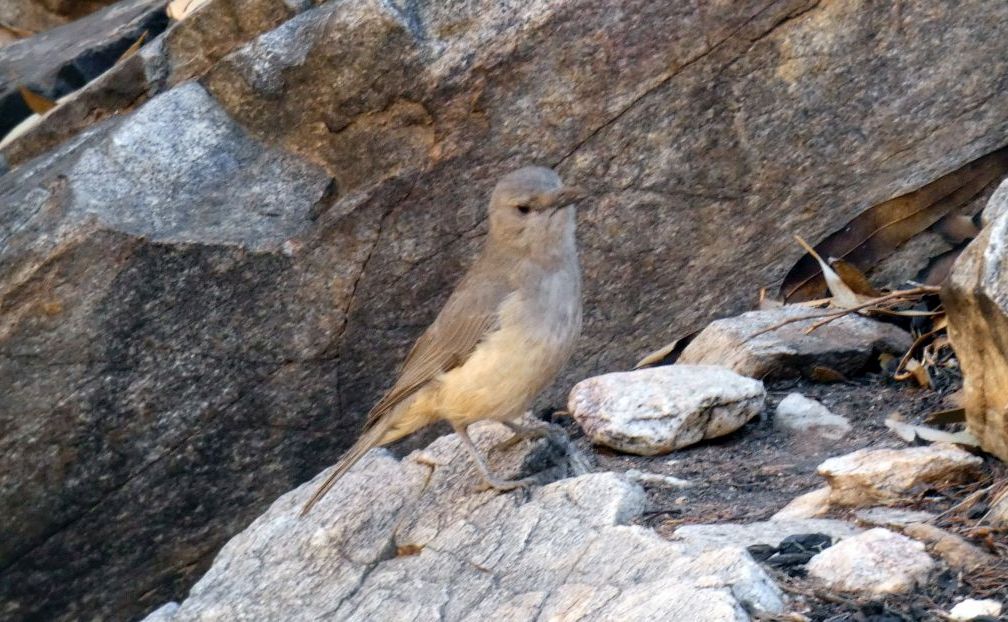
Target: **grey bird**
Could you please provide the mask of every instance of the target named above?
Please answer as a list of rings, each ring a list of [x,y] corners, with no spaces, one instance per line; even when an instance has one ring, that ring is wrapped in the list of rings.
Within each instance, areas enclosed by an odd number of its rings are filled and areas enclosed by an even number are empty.
[[[530,485],[535,479],[501,480],[492,474],[467,433],[468,425],[481,420],[497,420],[509,426],[519,438],[544,435],[542,430],[517,424],[533,400],[553,380],[569,358],[580,332],[582,319],[581,277],[577,254],[575,203],[584,196],[579,189],[562,184],[560,177],[550,168],[530,166],[505,175],[494,188],[488,209],[489,231],[485,245],[432,324],[413,345],[391,390],[369,411],[363,433],[305,505],[300,513],[304,516],[369,449],[400,439],[439,419],[448,421],[470,454],[486,485],[500,491]]]

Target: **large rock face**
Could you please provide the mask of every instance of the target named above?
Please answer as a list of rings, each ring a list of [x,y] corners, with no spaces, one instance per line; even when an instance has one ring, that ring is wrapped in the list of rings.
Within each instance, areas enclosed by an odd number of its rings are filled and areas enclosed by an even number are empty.
[[[150,44],[130,71],[147,82],[142,96],[104,104],[101,122],[70,136],[88,118],[80,107],[74,122],[8,154],[12,170],[0,179],[0,445],[0,509],[10,536],[0,539],[0,598],[5,616],[126,619],[185,589],[222,543],[281,493],[333,461],[419,331],[430,321],[482,238],[485,197],[498,175],[528,161],[550,165],[594,194],[580,221],[586,288],[585,337],[570,369],[546,398],[555,402],[576,377],[626,365],[654,344],[746,307],[758,286],[780,278],[800,253],[790,235],[819,239],[871,204],[899,195],[1004,144],[1007,129],[1008,5],[977,0],[935,6],[799,0],[696,3],[549,1],[414,2],[259,0],[251,3],[216,0]]]
[[[967,426],[983,448],[1004,460],[1008,460],[1008,270],[1005,265],[1008,260],[1008,211],[1004,208],[1008,202],[1008,181],[996,191],[984,215],[987,224],[980,234],[960,255],[942,293],[942,300],[949,314],[949,335],[963,370]]]

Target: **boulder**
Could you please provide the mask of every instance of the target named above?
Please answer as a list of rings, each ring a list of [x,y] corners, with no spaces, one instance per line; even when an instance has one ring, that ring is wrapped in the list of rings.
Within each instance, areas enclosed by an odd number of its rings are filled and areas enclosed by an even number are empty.
[[[327,473],[277,500],[265,514],[227,544],[183,602],[158,609],[146,622],[181,622],[211,619],[357,619],[522,620],[576,617],[580,620],[631,620],[655,617],[672,620],[725,621],[749,620],[746,610],[774,613],[783,610],[782,594],[759,566],[740,549],[725,549],[687,555],[649,529],[628,525],[645,511],[644,490],[611,473],[597,473],[559,481],[527,493],[472,492],[477,475],[457,436],[450,435],[398,462],[383,450],[372,450],[307,517],[298,518],[299,507]],[[476,443],[485,450],[510,435],[503,426],[488,423],[475,431]],[[534,455],[535,447],[527,444],[505,457],[512,463]]]
[[[833,440],[838,440],[847,434],[851,428],[849,421],[844,417],[834,413],[821,403],[797,393],[790,393],[779,403],[775,411],[774,422],[775,427],[799,433],[809,432],[826,439]]]
[[[774,309],[747,312],[737,316],[714,321],[700,332],[685,349],[678,359],[679,363],[724,365],[742,375],[767,380],[804,376],[815,378],[816,368],[821,367],[848,376],[858,374],[875,361],[879,353],[886,352],[902,355],[913,344],[910,335],[896,326],[856,315],[848,315],[827,324],[808,334],[804,332],[816,322],[812,319],[787,323],[770,332],[758,333],[787,321],[814,315],[823,311],[797,305],[788,305]]]
[[[984,460],[954,445],[941,444],[899,449],[862,449],[846,455],[828,459],[818,467],[818,473],[826,479],[831,490],[830,503],[834,505],[851,506],[866,506],[898,502],[919,486],[938,486],[961,482],[976,474]]]
[[[531,162],[555,166],[567,181],[587,187],[593,196],[579,217],[586,306],[584,337],[569,367],[540,403],[559,404],[575,380],[628,365],[660,335],[691,333],[715,316],[745,309],[758,286],[779,280],[801,254],[791,235],[820,240],[869,206],[910,191],[1005,144],[1008,110],[1001,78],[1008,69],[1008,6],[977,0],[928,6],[905,2],[897,15],[885,3],[794,0],[699,3],[536,1],[309,2],[305,0],[214,0],[152,41],[122,70],[136,73],[93,86],[70,117],[48,114],[33,134],[4,152],[12,170],[0,178],[0,445],[0,510],[10,537],[0,540],[0,596],[6,616],[52,619],[134,618],[155,603],[182,596],[224,542],[283,493],[334,461],[356,436],[361,418],[388,383],[410,345],[434,316],[482,240],[486,196],[500,173]]]
[[[612,373],[583,380],[572,389],[568,401],[568,410],[593,442],[625,452],[641,455],[658,455],[733,432],[762,412],[766,394],[762,382],[741,376],[721,367],[673,365],[627,372]]]
[[[1008,255],[1005,242],[1008,237],[1008,213],[1003,205],[1008,202],[1008,188],[1003,183],[992,197],[984,214],[987,224],[976,239],[960,254],[942,290],[941,298],[948,314],[949,335],[963,372],[964,398],[967,428],[978,440],[982,448],[1004,460],[1008,460],[1008,343],[1004,340],[1008,332],[1008,272],[1004,268]]]
[[[925,584],[936,562],[924,551],[924,545],[911,539],[883,528],[875,528],[843,540],[812,558],[807,565],[809,576],[822,582],[829,588],[835,590],[880,595],[908,592],[917,586]]]

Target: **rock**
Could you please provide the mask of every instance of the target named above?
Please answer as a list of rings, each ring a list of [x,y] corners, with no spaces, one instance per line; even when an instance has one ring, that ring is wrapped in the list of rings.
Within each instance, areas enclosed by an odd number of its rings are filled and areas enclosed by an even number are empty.
[[[672,476],[655,473],[645,472],[635,469],[631,469],[622,474],[631,481],[637,482],[643,486],[649,486],[669,488],[684,488],[689,487],[693,484],[687,480]]]
[[[767,380],[801,376],[812,377],[816,367],[828,368],[846,376],[856,375],[877,359],[878,353],[887,352],[901,355],[910,347],[912,340],[907,332],[895,326],[856,315],[847,316],[825,325],[809,334],[804,334],[815,320],[794,322],[750,339],[756,333],[790,319],[816,314],[816,310],[796,305],[787,305],[776,309],[747,312],[737,316],[714,321],[701,331],[685,349],[679,359],[678,363],[723,365],[745,376]]]
[[[970,543],[961,537],[929,524],[923,523],[911,523],[902,528],[904,534],[928,545],[929,550],[940,557],[951,567],[968,573],[992,567],[997,566],[999,561],[996,557],[985,552]]]
[[[990,599],[979,600],[977,599],[965,599],[954,606],[949,613],[951,619],[959,621],[968,621],[980,617],[986,616],[992,618],[996,618],[1001,614],[1002,608],[1002,604],[998,601]]]
[[[733,621],[749,619],[745,609],[779,613],[783,608],[782,595],[767,575],[741,550],[731,548],[688,556],[647,528],[626,525],[644,512],[645,496],[641,488],[611,473],[597,473],[560,481],[522,494],[470,493],[477,475],[456,436],[440,438],[426,450],[397,461],[382,449],[370,452],[304,520],[296,517],[300,506],[325,474],[283,497],[222,549],[209,571],[177,608],[161,608],[147,622],[179,622],[214,619],[487,619],[520,620],[576,617],[585,620],[641,619],[652,616],[675,620]],[[488,424],[476,431],[477,443],[485,448],[510,435],[502,425]]]
[[[78,19],[105,6],[116,0],[5,0],[0,6],[0,24],[34,34],[65,24],[69,20]],[[0,46],[4,42],[0,40]]]
[[[119,57],[146,31],[153,38],[167,26],[163,0],[123,0],[83,18],[34,36],[0,47],[0,138],[31,113],[18,90],[18,86],[24,86],[52,100],[78,89],[112,66]]]
[[[831,490],[828,485],[796,497],[783,508],[773,515],[770,520],[775,521],[812,518],[824,515],[829,509]]]
[[[688,334],[715,316],[744,310],[758,284],[777,281],[801,254],[791,235],[820,240],[871,205],[901,195],[1002,146],[1008,128],[1002,76],[1008,71],[1008,7],[993,2],[902,3],[898,17],[884,2],[816,3],[812,0],[688,3],[550,1],[336,2],[215,0],[147,44],[117,79],[108,78],[79,100],[75,117],[47,116],[16,152],[3,152],[12,169],[0,181],[0,425],[0,512],[6,520],[0,598],[5,615],[59,620],[129,618],[184,593],[224,541],[261,513],[272,500],[336,459],[424,326],[432,319],[481,240],[485,199],[500,172],[531,162],[555,165],[566,181],[586,186],[593,195],[579,217],[586,309],[584,337],[568,368],[538,404],[558,404],[576,379],[629,365],[659,335]],[[203,144],[206,125],[159,100],[196,85],[204,86],[230,130]],[[150,183],[138,170],[152,153],[159,167]],[[102,103],[92,126],[85,115],[87,97]],[[105,176],[77,160],[115,164]],[[133,139],[116,147],[116,128],[127,128]],[[109,178],[133,170],[114,193]],[[251,140],[265,165],[244,149]]]
[[[735,431],[762,411],[765,399],[765,391],[761,382],[740,376],[722,367],[673,365],[627,372],[612,373],[586,379],[574,386],[568,399],[568,410],[592,441],[624,452],[642,455],[657,455]]]
[[[950,338],[963,372],[964,404],[967,428],[978,440],[982,448],[1004,460],[1008,460],[1008,347],[1002,338],[1008,329],[1008,272],[1004,268],[1007,253],[1005,242],[1008,237],[1008,213],[1003,205],[1008,201],[1008,188],[1003,183],[992,197],[984,214],[989,223],[959,256],[941,292],[941,299],[948,313]]]
[[[671,539],[675,542],[681,544],[686,551],[697,552],[727,547],[745,548],[760,544],[779,547],[784,540],[796,534],[825,534],[834,540],[848,537],[861,533],[861,529],[844,521],[828,519],[805,519],[803,520],[776,520],[744,524],[734,523],[722,523],[679,526],[673,533]]]
[[[843,540],[812,558],[807,567],[809,576],[822,581],[829,589],[878,595],[908,592],[918,585],[924,585],[935,563],[924,551],[924,545],[911,539],[883,528],[876,528]]]
[[[826,479],[831,489],[830,503],[835,505],[858,506],[893,503],[898,501],[919,486],[943,485],[962,481],[975,474],[982,463],[982,459],[954,445],[943,444],[898,449],[862,449],[846,455],[828,459],[818,467],[818,473]]]
[[[991,196],[981,214],[981,221],[984,226],[988,226],[995,222],[1003,215],[1008,212],[1008,180],[1003,180]]]
[[[815,400],[806,397],[798,393],[790,393],[781,401],[776,410],[774,421],[775,426],[783,429],[800,432],[811,431],[824,438],[834,440],[840,439],[850,431],[851,427],[847,419],[830,411],[827,407]]]
[[[925,523],[933,521],[937,516],[929,512],[883,507],[874,507],[855,511],[855,516],[860,523],[872,526],[900,528],[913,523]]]

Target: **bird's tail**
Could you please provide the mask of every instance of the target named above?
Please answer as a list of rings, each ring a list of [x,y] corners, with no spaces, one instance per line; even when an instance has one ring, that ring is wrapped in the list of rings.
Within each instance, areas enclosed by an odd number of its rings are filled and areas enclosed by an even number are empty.
[[[304,505],[300,513],[301,517],[305,516],[317,502],[321,500],[347,471],[368,451],[379,444],[389,426],[380,420],[364,433],[342,457],[337,463],[334,470],[308,500]]]

